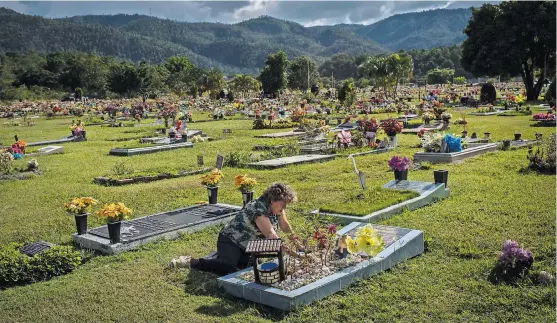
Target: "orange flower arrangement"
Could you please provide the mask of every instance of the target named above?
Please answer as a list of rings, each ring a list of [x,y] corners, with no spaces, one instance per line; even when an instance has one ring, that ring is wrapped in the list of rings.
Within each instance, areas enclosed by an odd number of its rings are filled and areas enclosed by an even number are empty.
[[[240,191],[245,192],[251,192],[257,183],[257,181],[253,178],[247,177],[247,175],[238,175],[234,177],[234,184]]]
[[[74,198],[71,202],[63,204],[66,210],[66,211],[72,214],[81,215],[86,214],[89,209],[94,205],[95,205],[99,202],[91,197],[82,197],[80,198]]]
[[[106,221],[110,223],[115,222],[121,221],[127,219],[129,215],[133,212],[130,208],[127,208],[123,203],[119,202],[117,203],[105,204],[103,208],[99,211],[97,213],[98,216],[106,219]]]
[[[223,175],[220,170],[219,170],[215,168],[212,172],[208,174],[201,177],[201,183],[206,186],[209,187],[216,187],[220,181],[223,176]]]

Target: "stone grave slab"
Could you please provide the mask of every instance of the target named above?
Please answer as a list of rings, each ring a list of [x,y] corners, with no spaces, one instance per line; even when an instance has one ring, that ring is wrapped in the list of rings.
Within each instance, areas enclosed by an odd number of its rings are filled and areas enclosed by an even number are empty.
[[[304,132],[300,132],[291,131],[287,132],[282,132],[267,134],[260,135],[256,135],[255,138],[279,138],[290,137],[301,136],[305,134]]]
[[[28,154],[25,154],[25,156],[34,156],[45,155],[56,154],[60,154],[64,152],[64,147],[62,146],[47,146],[37,150],[37,152]]]
[[[190,148],[194,145],[190,142],[182,142],[182,143],[162,145],[152,146],[153,147],[130,148],[115,148],[110,150],[109,155],[120,156],[132,156],[142,154],[146,154],[153,153],[170,150],[182,148]]]
[[[27,146],[31,147],[33,146],[50,145],[63,143],[72,142],[86,141],[86,139],[80,136],[79,137],[69,136],[56,140],[51,140],[35,142],[31,142],[27,143]]]
[[[293,165],[297,164],[317,162],[328,161],[334,159],[336,155],[296,155],[298,156],[285,157],[274,159],[261,161],[253,163],[249,163],[248,166],[258,168],[265,168],[270,169],[284,167],[289,165]]]
[[[288,291],[240,279],[243,274],[253,269],[249,268],[217,279],[218,285],[234,296],[282,310],[289,311],[312,303],[344,289],[357,280],[364,279],[391,268],[397,264],[419,255],[424,252],[424,236],[422,231],[388,226],[372,225],[382,237],[385,245],[385,249],[375,256],[354,266],[349,267],[294,290]],[[356,230],[366,223],[358,222],[353,222],[337,232],[339,236],[345,234],[353,236]]]
[[[497,115],[505,112],[506,111],[496,110],[498,111],[488,112],[481,112],[469,113],[469,115],[478,116],[488,116]]]
[[[537,143],[537,141],[533,140],[524,140],[520,139],[522,140],[511,140],[511,147],[515,147],[519,148],[526,147],[533,145]]]
[[[480,155],[487,152],[494,151],[498,149],[498,143],[470,143],[467,149],[462,150],[461,152],[447,153],[421,152],[414,153],[413,159],[416,161],[426,161],[432,163],[450,163],[463,160],[475,156]]]
[[[405,133],[416,134],[422,130],[423,128],[425,131],[442,130],[445,125],[443,122],[435,124],[430,125],[426,125],[424,124],[416,128],[408,128],[402,129],[402,132],[400,133]]]
[[[356,216],[337,213],[324,212],[320,212],[320,210],[315,210],[310,213],[334,217],[339,219],[346,224],[354,221],[369,222],[375,222],[392,217],[392,216],[402,212],[406,209],[411,210],[417,209],[433,203],[438,200],[445,198],[450,195],[449,189],[442,183],[434,183],[418,181],[398,181],[392,180],[382,187],[386,189],[401,190],[409,190],[420,194],[419,196],[371,213],[363,216]]]
[[[83,248],[93,249],[105,254],[114,254],[133,249],[143,244],[162,239],[174,239],[185,233],[190,233],[198,231],[208,226],[222,223],[227,221],[237,214],[242,207],[219,203],[217,204],[209,204],[190,206],[122,222],[121,233],[121,243],[111,244],[109,238],[108,229],[106,225],[92,229],[89,229],[87,233],[83,235],[74,234],[73,238],[76,243]]]

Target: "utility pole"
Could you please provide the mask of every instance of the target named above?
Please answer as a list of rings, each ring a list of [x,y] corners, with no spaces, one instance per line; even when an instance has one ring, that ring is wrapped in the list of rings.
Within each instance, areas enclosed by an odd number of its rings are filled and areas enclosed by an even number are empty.
[[[308,58],[307,78],[308,90],[310,90],[311,92],[310,85],[310,75],[309,68],[310,62]]]

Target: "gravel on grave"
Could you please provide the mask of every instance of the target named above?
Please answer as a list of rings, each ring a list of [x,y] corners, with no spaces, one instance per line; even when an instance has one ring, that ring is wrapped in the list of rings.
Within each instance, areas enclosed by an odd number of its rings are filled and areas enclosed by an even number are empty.
[[[327,261],[326,265],[322,265],[320,260],[314,256],[306,272],[302,268],[303,258],[299,259],[294,257],[285,256],[284,260],[285,266],[298,269],[292,274],[287,276],[286,280],[269,285],[275,288],[288,291],[294,290],[303,286],[307,285],[320,279],[340,271],[345,268],[353,266],[369,258],[364,255],[354,254],[349,254],[346,258],[342,259],[333,258]],[[237,278],[250,282],[255,282],[253,271],[248,271]],[[294,261],[297,262],[295,266],[292,265]]]

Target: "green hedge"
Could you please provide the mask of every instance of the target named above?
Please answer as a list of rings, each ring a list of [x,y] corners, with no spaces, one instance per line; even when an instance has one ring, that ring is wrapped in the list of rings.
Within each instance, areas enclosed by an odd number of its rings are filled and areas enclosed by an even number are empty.
[[[41,252],[33,257],[29,257],[19,251],[21,244],[12,243],[6,246],[0,247],[0,289],[41,281],[47,280],[55,276],[59,276],[68,273],[72,271],[80,265],[82,261],[81,254],[70,247],[64,246],[54,246],[47,250]]]

